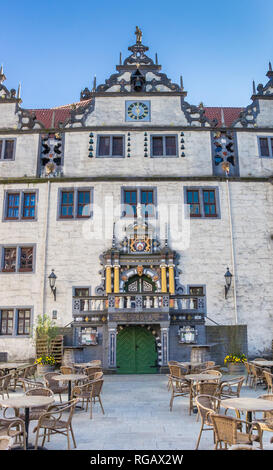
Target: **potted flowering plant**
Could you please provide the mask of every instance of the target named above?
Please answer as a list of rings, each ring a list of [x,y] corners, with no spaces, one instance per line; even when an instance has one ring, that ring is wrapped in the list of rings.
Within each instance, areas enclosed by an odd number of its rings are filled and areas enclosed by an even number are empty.
[[[234,353],[226,356],[224,360],[224,363],[228,365],[229,372],[232,373],[236,373],[244,371],[245,369],[244,363],[247,361],[245,354],[239,353]]]
[[[50,355],[43,355],[36,359],[35,364],[37,364],[37,371],[38,375],[42,375],[53,370],[56,362],[54,356]]]

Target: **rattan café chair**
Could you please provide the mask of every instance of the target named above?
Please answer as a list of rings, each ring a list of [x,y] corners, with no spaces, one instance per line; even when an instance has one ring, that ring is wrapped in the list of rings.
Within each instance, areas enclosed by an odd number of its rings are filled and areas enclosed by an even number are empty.
[[[24,450],[26,450],[26,437],[25,424],[23,420],[19,418],[11,417],[13,418],[0,418],[0,436],[8,436],[14,440],[15,438],[15,442],[16,444],[21,443],[19,444],[23,446]]]
[[[88,409],[88,405],[90,402],[90,419],[92,419],[92,404],[98,402],[99,402],[101,409],[103,414],[105,414],[100,395],[102,390],[103,382],[105,382],[101,379],[95,380],[81,385],[77,385],[73,388],[72,395],[74,397],[82,400],[82,409],[84,404],[84,401],[86,401],[86,412]]]
[[[216,397],[209,395],[197,395],[195,398],[196,405],[198,409],[198,414],[201,418],[201,426],[198,438],[195,449],[198,450],[199,445],[201,437],[203,431],[209,430],[214,431],[213,424],[211,420],[211,414],[219,413],[220,405],[220,399]]]
[[[224,443],[224,448],[228,450],[228,446],[238,445],[251,445],[254,441],[260,443],[260,447],[262,450],[262,434],[260,426],[257,422],[252,422],[252,423],[245,421],[229,416],[217,414],[211,414],[210,416],[212,421],[215,435],[215,445],[214,449],[216,450],[220,447],[221,450]],[[242,432],[243,426],[244,424],[249,428],[248,432]],[[252,433],[256,429],[257,434]]]
[[[62,402],[62,393],[67,393],[68,389],[68,384],[62,384],[61,382],[54,380],[54,377],[61,375],[59,372],[49,372],[44,374],[44,378],[46,383],[47,388],[53,391],[54,394],[59,394],[60,402]]]
[[[265,381],[267,385],[267,389],[268,393],[273,393],[273,374],[272,374],[268,371],[267,370],[263,370],[263,374],[265,379]]]
[[[49,407],[47,411],[40,416],[38,423],[33,432],[36,432],[35,449],[37,449],[38,445],[38,441],[39,437],[43,437],[42,445],[43,447],[48,433],[48,438],[56,434],[61,434],[67,436],[67,440],[68,450],[70,450],[70,439],[69,434],[71,435],[75,449],[76,447],[76,443],[72,427],[72,420],[74,412],[78,399],[73,399],[65,403],[55,404]],[[44,431],[42,435],[40,435],[40,431]]]
[[[219,385],[219,393],[221,398],[231,398],[240,397],[241,388],[242,388],[245,379],[244,375],[230,380],[222,381],[221,381]]]
[[[68,374],[74,374],[75,372],[75,371],[74,367],[70,366],[61,366],[60,369],[60,373],[63,374],[67,375]]]
[[[54,393],[51,390],[44,387],[45,388],[34,388],[29,390],[24,394],[27,396],[39,396],[54,397]],[[49,406],[50,405],[46,405],[42,406],[36,407],[32,409],[30,408],[29,416],[29,420],[38,420],[41,415],[46,412]],[[15,414],[21,418],[21,419],[25,420],[25,413],[20,413],[19,415],[19,411],[17,408]]]
[[[273,411],[265,411],[267,412],[263,412],[263,418],[256,418],[256,421],[259,425],[261,429],[261,448],[263,448],[262,442],[263,432],[265,431],[273,433]],[[273,401],[273,395],[271,394],[266,394],[264,395],[260,395],[258,398],[265,400]]]

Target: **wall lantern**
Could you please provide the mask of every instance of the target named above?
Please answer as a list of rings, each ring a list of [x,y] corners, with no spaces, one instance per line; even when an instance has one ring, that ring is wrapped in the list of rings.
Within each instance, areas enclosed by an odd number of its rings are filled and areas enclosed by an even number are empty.
[[[232,275],[229,270],[229,268],[227,268],[227,270],[224,276],[225,278],[225,284],[226,282],[225,289],[225,298],[227,298],[227,294],[230,288],[232,280]]]
[[[57,276],[55,274],[53,268],[52,271],[50,275],[48,276],[49,282],[50,287],[52,292],[54,296],[54,300],[56,301],[56,287],[55,287]]]

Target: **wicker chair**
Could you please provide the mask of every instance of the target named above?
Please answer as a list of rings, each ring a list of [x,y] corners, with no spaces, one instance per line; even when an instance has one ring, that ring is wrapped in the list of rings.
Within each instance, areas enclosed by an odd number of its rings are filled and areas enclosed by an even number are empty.
[[[63,374],[67,375],[68,374],[74,374],[75,372],[75,371],[74,367],[70,366],[61,366],[60,369],[60,373]]]
[[[202,371],[201,374],[205,374],[212,375],[219,377],[216,379],[208,380],[209,382],[213,382],[218,383],[222,376],[222,373],[218,370],[210,369],[206,369]]]
[[[267,385],[267,389],[268,393],[273,393],[273,374],[265,370],[263,370],[264,379],[265,379]]]
[[[96,403],[97,400],[100,404],[101,408],[103,414],[105,414],[100,395],[102,390],[103,382],[105,382],[101,379],[96,380],[80,385],[76,385],[73,389],[72,396],[81,400],[82,400],[82,409],[84,404],[84,401],[86,401],[86,412],[88,409],[88,405],[90,402],[90,419],[92,419],[92,403]]]
[[[15,390],[17,386],[22,387],[21,379],[28,378],[26,377],[27,375],[29,370],[29,366],[25,367],[18,367],[12,374],[13,387]]]
[[[243,363],[246,369],[247,376],[245,380],[246,385],[247,385],[249,381],[249,384],[252,388],[253,379],[253,375],[252,371],[250,367],[250,363],[249,363],[247,361],[243,362]]]
[[[42,445],[43,447],[48,432],[48,439],[53,435],[57,434],[61,434],[67,436],[67,440],[68,450],[70,450],[70,441],[69,434],[71,434],[74,446],[76,449],[76,443],[72,427],[72,420],[74,412],[78,399],[74,399],[68,402],[53,405],[48,408],[47,412],[43,413],[39,418],[38,423],[33,432],[36,432],[35,449],[37,449],[38,445],[38,441],[39,437],[43,437]],[[43,435],[40,436],[40,431],[43,431]]]
[[[263,418],[256,419],[256,422],[260,425],[261,431],[262,436],[264,431],[273,432],[273,411],[268,411],[263,413]],[[264,395],[260,395],[258,398],[265,400],[273,401],[273,395],[271,394],[266,394]],[[262,443],[262,438],[261,439],[261,445]]]
[[[219,392],[220,398],[231,398],[240,397],[241,388],[242,388],[245,379],[244,375],[239,377],[225,381],[221,381],[219,385]]]
[[[88,375],[88,379],[84,379],[86,380],[82,383],[87,383],[87,382],[89,383],[91,381],[102,379],[104,374],[103,373],[101,370],[100,372],[96,372],[92,374]]]
[[[15,439],[15,443],[18,444],[18,441],[23,447],[25,451],[26,449],[26,437],[25,424],[23,420],[19,418],[11,417],[13,418],[2,418],[4,417],[0,418],[0,436],[8,436],[13,439]]]
[[[8,375],[1,376],[0,379],[0,395],[1,393],[3,400],[5,397],[4,395],[6,394],[9,399],[9,390],[11,382],[12,376],[11,374],[6,374]]]
[[[182,396],[185,396],[190,395],[191,391],[190,383],[186,381],[182,376],[178,377],[170,375],[169,377],[171,393],[170,406],[170,411],[172,411],[174,398]]]
[[[19,382],[22,383],[22,387],[24,391],[25,392],[31,389],[36,388],[45,388],[45,386],[43,382],[31,380],[29,379],[20,379]]]
[[[208,395],[197,395],[195,399],[198,410],[198,414],[201,418],[201,426],[196,446],[196,450],[198,450],[199,445],[201,437],[203,431],[210,430],[214,431],[213,425],[211,419],[211,414],[219,413],[220,405],[220,399],[216,397]]]
[[[84,369],[84,374],[88,376],[89,378],[92,374],[93,375],[98,372],[102,372],[102,368],[98,366],[99,367],[89,367]]]
[[[32,396],[39,396],[54,397],[54,394],[50,389],[46,388],[34,388],[29,390],[24,394],[27,396],[31,395]],[[46,412],[49,406],[50,405],[45,405],[47,406],[42,406],[36,407],[32,409],[30,408],[29,416],[29,420],[38,420],[41,415]],[[19,409],[16,409],[15,414],[22,419],[25,420],[25,413],[19,413]]]
[[[245,445],[251,444],[255,441],[260,443],[260,447],[262,450],[262,434],[261,429],[258,423],[254,422],[250,423],[250,422],[245,421],[229,416],[217,414],[211,414],[210,416],[212,421],[215,435],[215,450],[218,449],[219,444],[221,450],[223,443],[226,450],[228,446],[239,445]],[[248,426],[249,432],[242,432],[243,425]],[[257,434],[253,434],[253,430],[257,430]]]
[[[251,363],[249,363],[250,368],[252,375],[252,382],[251,386],[254,387],[255,387],[255,391],[256,390],[256,386],[260,384],[264,384],[264,377],[262,369],[259,367],[258,367]]]
[[[46,382],[46,387],[51,390],[54,394],[59,394],[60,402],[62,402],[62,398],[61,394],[63,393],[67,393],[68,389],[68,385],[67,384],[63,384],[63,385],[58,381],[54,380],[54,377],[57,376],[61,375],[60,373],[56,372],[49,372],[44,374],[45,384]]]

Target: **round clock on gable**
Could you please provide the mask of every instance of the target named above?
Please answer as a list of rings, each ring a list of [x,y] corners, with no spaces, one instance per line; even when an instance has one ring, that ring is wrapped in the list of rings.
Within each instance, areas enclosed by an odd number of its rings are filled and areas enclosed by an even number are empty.
[[[148,103],[136,101],[134,102],[128,103],[127,112],[127,118],[129,118],[129,120],[139,121],[144,120],[148,120],[149,118],[149,114],[150,112]]]

